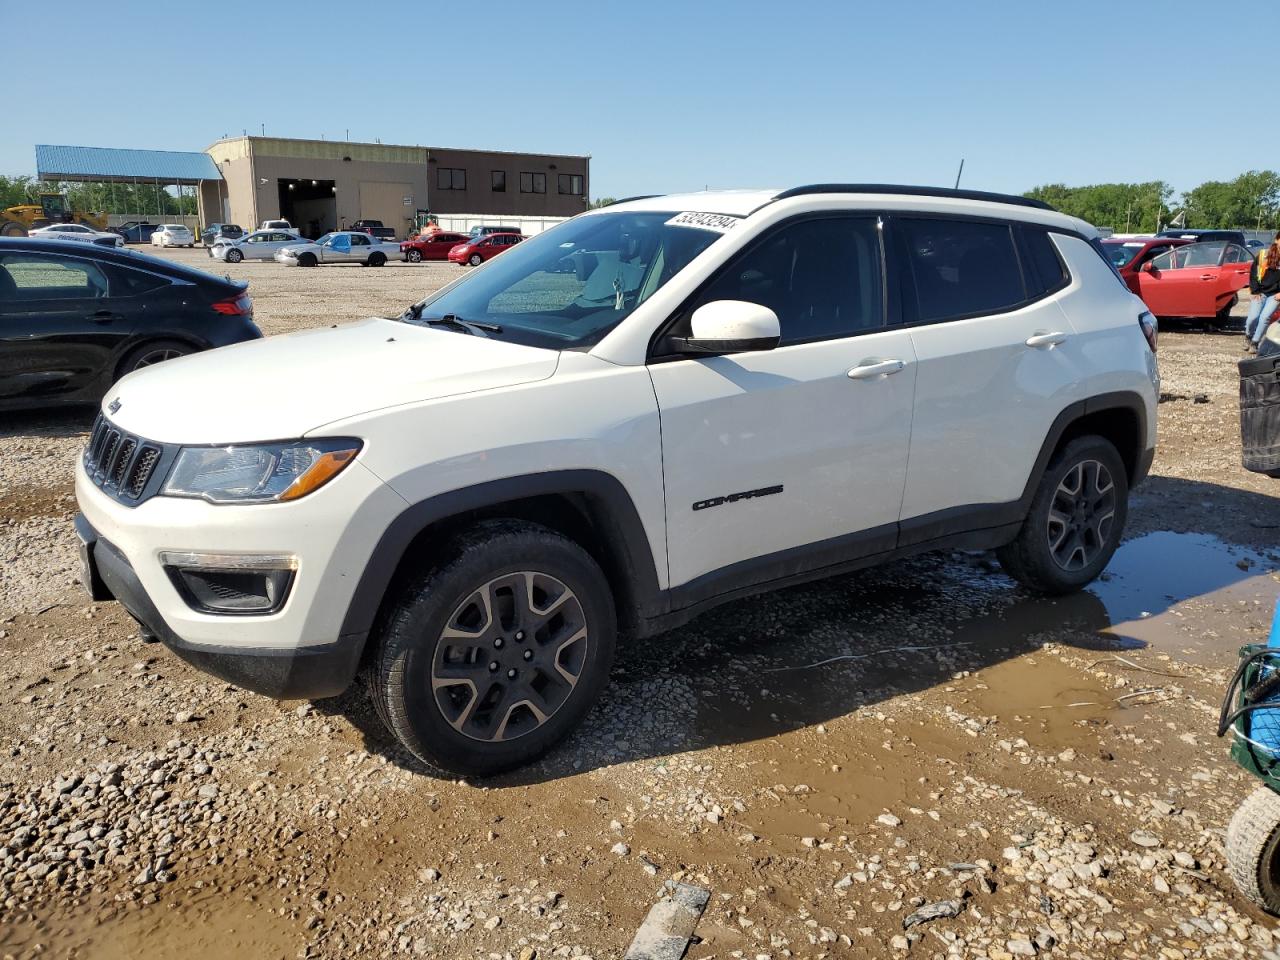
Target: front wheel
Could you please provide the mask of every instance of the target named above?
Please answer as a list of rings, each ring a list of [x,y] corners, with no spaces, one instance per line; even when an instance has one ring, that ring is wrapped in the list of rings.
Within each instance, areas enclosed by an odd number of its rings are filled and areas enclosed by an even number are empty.
[[[298,257],[298,265],[304,267],[315,267],[317,264],[317,259],[314,254],[307,252]]]
[[[1240,806],[1233,817],[1227,830],[1226,845],[1229,872],[1240,891],[1261,908],[1274,915],[1280,915],[1280,795],[1264,785],[1256,789]]]
[[[243,253],[237,249],[230,249],[227,253],[225,258],[227,262],[234,263],[240,263],[243,259]]]
[[[483,258],[477,253],[470,256],[469,261],[470,265],[474,267],[479,266],[483,262]]]
[[[412,249],[407,252],[406,256],[407,262],[417,263],[421,262],[423,258],[422,252],[416,249]]]
[[[378,647],[369,670],[369,683],[378,714],[404,746],[425,763],[453,774],[488,776],[531,762],[560,740],[584,717],[607,683],[615,645],[616,615],[607,579],[591,556],[573,541],[542,525],[512,520],[483,521],[447,543],[426,570],[404,583],[376,637]]]
[[[1008,574],[1035,592],[1052,595],[1066,594],[1083,588],[1101,573],[1119,545],[1127,515],[1128,477],[1124,464],[1112,443],[1101,436],[1089,435],[1071,440],[1050,459],[1032,499],[1030,509],[1015,540],[997,551],[1000,563]]]

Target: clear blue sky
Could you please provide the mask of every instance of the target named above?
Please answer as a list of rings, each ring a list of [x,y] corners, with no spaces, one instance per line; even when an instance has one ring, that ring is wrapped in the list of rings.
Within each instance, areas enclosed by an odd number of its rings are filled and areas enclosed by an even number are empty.
[[[430,145],[591,154],[594,197],[734,186],[783,186],[829,180],[950,184],[963,155],[967,187],[1019,192],[1039,183],[1166,179],[1179,190],[1253,168],[1280,167],[1280,121],[1262,100],[1277,53],[1258,39],[1277,34],[1280,17],[1252,4],[1228,9],[1203,2],[988,2],[836,3],[814,0],[779,2],[453,2],[363,0],[294,2],[59,3],[55,15],[39,4],[0,0],[0,32],[25,62],[6,71],[0,173],[34,173],[33,143],[200,150],[222,135],[265,129],[269,135],[338,138]],[[38,48],[58,59],[44,65]]]

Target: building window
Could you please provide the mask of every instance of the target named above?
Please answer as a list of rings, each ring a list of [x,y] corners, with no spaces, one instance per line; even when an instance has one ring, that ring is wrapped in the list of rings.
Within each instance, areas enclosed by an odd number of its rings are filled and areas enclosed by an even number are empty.
[[[544,194],[546,191],[546,175],[542,173],[521,172],[520,177],[520,192],[527,193]]]
[[[441,190],[466,190],[466,169],[439,167],[437,171],[437,188]]]
[[[506,192],[506,178],[505,171],[499,170],[495,170],[491,172],[491,187],[493,192]]]
[[[579,196],[583,195],[583,177],[580,175],[558,174],[558,193]]]

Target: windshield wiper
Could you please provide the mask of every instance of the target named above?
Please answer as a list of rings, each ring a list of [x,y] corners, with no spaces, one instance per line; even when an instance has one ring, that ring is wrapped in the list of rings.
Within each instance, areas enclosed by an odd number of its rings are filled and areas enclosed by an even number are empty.
[[[438,318],[430,318],[418,321],[430,325],[446,326],[456,329],[461,329],[474,335],[479,331],[491,333],[503,333],[503,327],[496,324],[477,321],[466,321],[453,314],[447,314]]]

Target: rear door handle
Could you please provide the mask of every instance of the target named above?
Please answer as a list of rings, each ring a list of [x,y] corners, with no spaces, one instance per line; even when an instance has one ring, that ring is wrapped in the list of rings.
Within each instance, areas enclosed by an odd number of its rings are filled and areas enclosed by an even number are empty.
[[[905,368],[905,362],[900,359],[887,359],[885,360],[868,360],[849,370],[847,376],[854,380],[867,380],[885,377],[899,372]]]
[[[93,322],[99,324],[104,324],[113,322],[122,319],[121,315],[109,311],[101,310],[92,314],[89,319]]]
[[[1211,274],[1202,274],[1200,278],[1203,281],[1210,281],[1216,278]]]
[[[1025,341],[1026,346],[1034,348],[1052,348],[1063,343],[1067,338],[1067,334],[1063,332],[1038,332]]]

